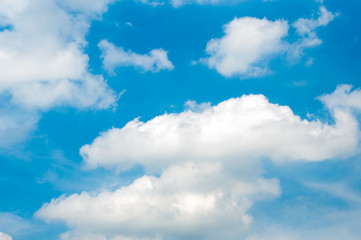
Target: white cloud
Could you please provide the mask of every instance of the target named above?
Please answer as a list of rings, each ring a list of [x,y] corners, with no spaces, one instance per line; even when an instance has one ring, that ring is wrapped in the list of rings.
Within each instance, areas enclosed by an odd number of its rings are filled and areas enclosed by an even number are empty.
[[[12,237],[4,233],[0,232],[0,240],[12,240]]]
[[[188,110],[179,114],[165,114],[154,118],[145,123],[136,119],[130,122],[120,129],[114,128],[102,133],[94,140],[92,144],[83,146],[80,151],[87,167],[94,168],[101,166],[107,168],[128,169],[137,164],[141,164],[148,169],[157,169],[188,159],[199,161],[217,161],[221,159],[234,165],[245,159],[263,157],[268,157],[275,161],[296,160],[318,161],[336,157],[345,157],[356,152],[359,142],[359,132],[357,119],[346,109],[338,108],[331,111],[335,124],[331,125],[318,121],[302,120],[299,116],[295,115],[289,107],[272,104],[262,95],[245,95],[239,98],[235,98],[222,102],[215,106],[206,108],[201,112],[195,112]],[[358,89],[346,95],[351,98],[360,93]],[[327,95],[331,98],[338,95],[338,89],[333,94]]]
[[[226,236],[232,239],[250,225],[252,218],[246,213],[254,200],[276,197],[280,194],[279,183],[274,179],[265,179],[252,172],[253,177],[248,177],[238,173],[230,174],[229,169],[224,169],[220,163],[202,164],[187,163],[173,166],[165,170],[160,177],[146,176],[141,177],[128,186],[120,188],[113,192],[104,191],[96,194],[87,193],[75,194],[67,197],[63,196],[46,204],[37,212],[36,216],[48,221],[64,221],[69,226],[85,233],[102,234],[103,238],[98,237],[93,239],[105,239],[119,235],[138,238],[149,237],[154,238],[158,236],[182,239],[196,239],[204,237],[208,239],[218,239]]]
[[[335,15],[329,11],[323,6],[321,6],[319,10],[319,14],[320,16],[316,19],[309,19],[301,18],[299,19],[293,24],[299,34],[303,36],[312,35],[314,36],[315,33],[313,31],[317,28],[321,26],[325,26],[335,18]]]
[[[323,5],[319,9],[319,17],[316,19],[309,19],[301,18],[296,21],[293,25],[300,37],[300,39],[295,43],[291,44],[288,51],[289,55],[289,58],[293,59],[297,59],[301,57],[305,48],[314,47],[322,44],[322,40],[317,37],[316,29],[322,26],[325,26],[335,18],[339,14],[334,14],[326,9]]]
[[[124,170],[140,163],[150,173],[137,179],[130,185],[121,187],[113,191],[84,192],[68,196],[64,195],[45,204],[35,215],[46,221],[64,221],[72,230],[60,236],[65,240],[78,239],[95,239],[99,240],[155,238],[164,239],[237,239],[252,232],[252,217],[248,212],[253,203],[280,196],[281,192],[278,179],[264,178],[260,157],[268,157],[275,161],[288,160],[324,160],[329,158],[350,156],[356,152],[359,144],[359,128],[357,120],[349,108],[332,108],[331,113],[336,124],[331,125],[317,121],[303,120],[292,112],[289,107],[272,104],[262,95],[246,95],[239,98],[230,99],[212,107],[209,103],[198,105],[191,101],[187,102],[188,110],[178,114],[164,114],[144,123],[134,120],[121,129],[112,129],[100,135],[92,144],[81,147],[81,153],[87,166],[94,168],[99,166]],[[249,240],[263,239],[263,234],[249,235]],[[360,90],[345,93],[350,98]],[[338,89],[333,93],[326,96],[331,98],[338,95]],[[283,239],[276,235],[274,239]]]
[[[14,96],[18,104],[36,108],[44,105],[51,107],[53,103],[57,105],[61,102],[68,105],[79,107],[87,107],[91,106],[103,108],[111,106],[117,99],[112,90],[105,84],[101,77],[92,75],[88,70],[88,56],[82,51],[86,43],[85,36],[89,29],[89,25],[92,18],[86,15],[92,11],[100,13],[105,9],[99,5],[106,6],[107,1],[89,4],[88,1],[71,1],[61,2],[63,6],[70,6],[77,14],[70,13],[67,8],[63,8],[56,0],[32,0],[15,2],[6,0],[0,3],[1,24],[11,26],[0,32],[0,91],[8,91],[16,96],[20,91],[22,95],[33,95],[32,90],[38,94],[39,86],[43,86],[43,90],[58,93],[50,99],[42,96],[40,102],[36,102],[37,96],[32,96],[32,101],[28,101],[29,97],[21,98]],[[97,92],[91,88],[96,85],[101,86],[101,90],[96,98],[92,95],[84,102],[88,92]],[[73,94],[71,102],[67,96],[69,91]],[[98,101],[104,102],[99,106]],[[59,91],[60,86],[65,89]],[[23,92],[27,88],[28,93]],[[79,100],[83,104],[77,104]],[[98,99],[105,99],[104,101]]]
[[[290,42],[285,39],[288,35],[289,23],[284,20],[277,20],[273,21],[249,17],[236,18],[230,22],[224,25],[224,36],[220,38],[212,39],[207,43],[206,51],[209,56],[199,62],[204,63],[210,68],[216,69],[220,74],[226,77],[236,76],[240,76],[241,78],[262,76],[271,72],[267,65],[270,60],[280,55],[287,54],[288,60],[293,61],[298,60],[303,54],[304,48],[315,47],[323,42],[316,36],[316,29],[321,26],[325,26],[334,19],[335,15],[327,10],[324,6],[320,6],[320,16],[316,19],[308,19],[300,18],[291,26],[296,29],[298,41]]]
[[[144,55],[138,54],[131,51],[130,50],[126,51],[121,47],[117,47],[111,43],[106,40],[102,40],[99,44],[102,54],[103,64],[106,69],[111,72],[117,67],[122,66],[132,66],[141,70],[145,72],[147,71],[158,72],[162,70],[170,70],[175,69],[173,65],[168,59],[167,51],[160,49],[155,49]]]
[[[0,147],[9,147],[25,139],[31,131],[35,129],[41,112],[57,106],[69,106],[79,108],[105,109],[116,105],[118,97],[108,86],[102,76],[93,75],[88,69],[88,56],[83,52],[87,42],[85,38],[90,26],[91,20],[99,16],[107,9],[107,5],[113,1],[106,0],[96,1],[77,0],[73,1],[65,0],[1,0],[0,5],[0,27],[4,27],[0,32],[0,96],[4,101],[2,103],[0,120],[2,124],[0,130],[0,137],[7,140],[0,141]]]
[[[347,109],[356,111],[360,111],[361,109],[361,90],[357,89],[353,91],[351,91],[352,87],[352,85],[344,84],[337,86],[337,88],[333,94],[326,94],[317,98],[319,99],[330,109]]]
[[[284,44],[282,44],[282,38],[286,36],[288,31],[288,23],[282,20],[270,21],[266,19],[260,19],[248,17],[236,18],[224,26],[225,36],[219,39],[213,39],[208,42],[206,50],[210,57],[204,60],[210,68],[214,68],[221,74],[228,77],[235,75],[246,76],[257,76],[266,74],[268,71],[265,65],[267,64],[267,59],[275,55],[279,55],[284,49]]]

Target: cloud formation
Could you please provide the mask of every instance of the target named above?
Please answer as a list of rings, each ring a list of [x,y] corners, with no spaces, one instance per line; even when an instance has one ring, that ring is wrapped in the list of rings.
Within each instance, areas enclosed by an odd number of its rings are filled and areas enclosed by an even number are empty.
[[[224,37],[212,39],[207,43],[206,51],[209,57],[199,60],[210,68],[214,69],[225,77],[238,76],[242,78],[262,76],[271,72],[268,68],[268,64],[270,60],[280,55],[286,54],[289,60],[295,61],[299,59],[303,54],[304,49],[320,45],[323,42],[316,36],[316,29],[321,26],[325,26],[334,19],[335,15],[327,10],[324,6],[321,5],[318,19],[308,19],[300,18],[292,25],[296,30],[299,39],[295,42],[290,42],[286,40],[288,33],[289,25],[287,21],[283,20],[276,20],[274,21],[249,17],[236,18],[224,25]]]
[[[267,20],[266,18],[262,19],[247,17],[242,18],[236,18],[224,26],[224,30],[225,36],[219,39],[213,39],[208,42],[206,50],[210,57],[206,59],[207,64],[210,68],[214,68],[221,74],[227,77],[235,75],[254,76],[258,76],[266,74],[269,71],[263,66],[270,57],[280,54],[284,49],[282,42],[282,38],[286,37],[288,30],[288,23],[282,20],[272,21]]]
[[[158,239],[237,239],[248,232],[253,219],[248,212],[253,203],[277,197],[281,194],[279,180],[264,177],[260,158],[266,157],[274,161],[291,161],[295,160],[318,161],[336,157],[344,157],[354,154],[358,149],[360,137],[358,122],[350,108],[329,108],[335,123],[331,125],[317,120],[313,121],[303,120],[292,112],[289,107],[272,104],[262,95],[245,95],[239,98],[230,99],[213,106],[206,104],[197,105],[191,101],[187,102],[188,110],[178,114],[165,114],[143,123],[137,119],[128,123],[121,129],[114,128],[102,134],[89,145],[83,146],[80,151],[88,168],[102,167],[126,170],[136,165],[143,165],[148,174],[135,180],[131,185],[121,187],[114,191],[86,192],[60,197],[43,206],[35,215],[46,221],[63,221],[73,230],[62,235],[63,239],[92,239],[141,239],[145,238]],[[338,86],[334,93],[322,96],[323,99],[335,99],[346,85]],[[345,98],[358,95],[360,90],[347,91]]]
[[[111,43],[106,40],[102,40],[98,45],[102,52],[101,58],[103,59],[103,65],[109,72],[113,72],[114,69],[121,66],[132,66],[139,70],[143,72],[151,71],[152,72],[158,72],[162,70],[170,70],[174,69],[172,62],[170,62],[168,58],[167,51],[160,49],[156,49],[152,50],[147,54],[142,55],[133,52],[129,50],[127,51],[120,47],[116,47],[115,45]]]
[[[134,181],[131,185],[120,188],[113,192],[104,191],[97,194],[90,194],[86,192],[56,199],[45,205],[37,212],[37,217],[50,221],[62,220],[69,226],[88,233],[101,233],[110,237],[120,235],[127,237],[135,236],[140,238],[147,237],[154,238],[158,236],[167,239],[167,237],[181,239],[196,239],[201,236],[210,239],[218,239],[223,236],[232,235],[231,239],[248,227],[253,219],[246,212],[255,200],[278,196],[280,192],[278,181],[274,179],[265,179],[251,172],[252,177],[236,174],[229,174],[229,169],[223,169],[222,165],[218,163],[204,164],[186,163],[179,165],[174,165],[164,171],[160,177],[144,176]]]
[[[70,5],[70,1],[61,3],[65,6],[78,7],[73,9],[78,10],[78,14],[71,14],[56,1],[52,0],[41,1],[37,0],[15,2],[9,1],[1,1],[1,12],[2,26],[8,26],[8,28],[0,32],[0,90],[6,90],[15,96],[17,104],[35,108],[45,106],[52,106],[62,102],[68,105],[79,107],[87,107],[106,108],[115,103],[116,97],[111,89],[105,84],[101,77],[92,75],[88,70],[88,56],[83,53],[83,48],[86,44],[85,35],[88,31],[91,18],[87,16],[89,10],[80,8],[81,3],[76,1]],[[57,92],[51,98],[43,97],[37,102],[39,90],[51,93]],[[96,97],[87,94],[90,92],[98,93]],[[67,96],[71,92],[73,100]],[[97,8],[93,8],[97,12],[102,12]],[[77,104],[79,100],[84,104]],[[82,10],[86,11],[84,15]]]
[[[353,86],[348,84],[338,85],[334,93],[330,95],[326,94],[319,97],[318,99],[322,101],[330,110],[335,109],[346,109],[355,111],[360,111],[361,109],[361,90],[357,89],[353,91],[351,91],[352,87]]]
[[[130,122],[120,129],[114,128],[102,133],[94,140],[92,144],[83,146],[80,151],[87,167],[92,168],[101,167],[125,170],[139,164],[151,169],[158,169],[188,159],[199,161],[215,161],[219,159],[235,164],[243,159],[258,157],[267,157],[275,161],[296,160],[319,161],[331,158],[348,156],[356,151],[359,142],[358,125],[357,119],[345,108],[332,108],[331,113],[336,123],[332,125],[316,120],[312,121],[302,120],[299,116],[295,115],[289,107],[269,103],[264,95],[244,95],[244,96],[227,100],[215,106],[206,108],[200,112],[186,111],[179,114],[164,114],[144,123],[136,119]],[[342,86],[332,94],[323,96],[322,99],[336,99]],[[345,94],[345,98],[352,98],[359,93],[359,89]]]
[[[103,77],[91,73],[88,69],[88,62],[89,58],[84,52],[84,48],[87,44],[86,37],[91,21],[101,15],[112,1],[108,0],[94,1],[78,0],[74,1],[42,0],[21,0],[17,1],[5,0],[0,2],[0,96],[3,101],[0,111],[5,113],[0,118],[3,123],[0,133],[1,139],[8,139],[3,136],[12,136],[11,144],[4,144],[0,142],[0,147],[7,147],[22,140],[35,128],[41,112],[60,106],[68,106],[80,108],[104,109],[115,106],[118,96],[107,84]]]

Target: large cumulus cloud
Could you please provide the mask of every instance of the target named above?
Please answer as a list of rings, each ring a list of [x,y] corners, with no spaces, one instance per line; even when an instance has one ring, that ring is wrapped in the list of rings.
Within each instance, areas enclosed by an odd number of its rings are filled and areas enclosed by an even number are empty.
[[[267,157],[275,161],[288,161],[295,160],[318,161],[336,157],[344,157],[354,153],[358,146],[359,140],[358,124],[357,120],[348,108],[332,108],[331,113],[336,124],[323,123],[319,120],[310,121],[295,115],[289,107],[270,103],[264,95],[244,95],[244,96],[227,100],[215,106],[210,106],[199,113],[190,110],[177,114],[164,114],[144,123],[137,119],[133,120],[120,129],[114,128],[102,133],[91,144],[83,146],[80,151],[88,168],[94,168],[100,166],[125,170],[139,163],[149,169],[158,169],[168,165],[181,162],[185,159],[200,161],[216,161],[220,159],[224,162],[235,164],[243,159]],[[324,101],[331,101],[345,86],[340,86],[334,93],[328,96],[323,96]],[[344,97],[352,97],[358,94],[359,89]]]
[[[281,194],[281,188],[278,180],[264,176],[261,158],[268,158],[274,161],[319,161],[337,157],[349,156],[358,152],[359,140],[359,125],[354,113],[360,107],[353,102],[359,95],[359,89],[352,91],[348,85],[340,85],[334,93],[320,97],[334,118],[334,124],[323,123],[319,120],[303,120],[292,112],[289,107],[272,104],[262,95],[249,95],[227,100],[215,106],[208,104],[197,105],[193,102],[187,102],[190,109],[178,114],[165,114],[143,123],[136,119],[121,129],[112,129],[100,135],[92,144],[84,146],[81,150],[86,165],[91,168],[102,167],[126,170],[139,164],[145,167],[147,174],[137,179],[130,185],[121,187],[113,191],[104,190],[59,197],[46,204],[35,215],[47,221],[63,221],[70,227],[71,231],[63,234],[61,239],[105,239],[236,239],[247,234],[253,220],[248,211],[255,202],[277,197]],[[336,107],[333,103],[337,100],[352,99]],[[262,239],[261,235],[249,235],[250,239]]]

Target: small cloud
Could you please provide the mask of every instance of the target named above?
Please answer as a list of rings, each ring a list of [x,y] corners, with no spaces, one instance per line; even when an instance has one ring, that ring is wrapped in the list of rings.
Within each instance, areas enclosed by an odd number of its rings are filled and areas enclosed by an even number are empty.
[[[101,58],[103,59],[103,65],[111,74],[115,68],[122,66],[132,66],[144,72],[150,71],[155,73],[163,70],[173,70],[174,66],[168,58],[168,52],[162,49],[155,49],[151,50],[148,54],[141,54],[135,53],[130,50],[126,51],[121,47],[118,47],[111,43],[106,40],[102,40],[98,45],[102,52]]]
[[[266,75],[272,72],[266,67],[269,59],[281,54],[285,51],[285,45],[282,39],[287,36],[289,27],[287,21],[282,20],[270,21],[265,18],[261,19],[250,17],[244,17],[242,18],[236,18],[224,26],[224,36],[217,39],[211,39],[207,44],[206,50],[209,57],[200,60],[199,63],[205,63],[210,68],[214,69],[222,75],[226,77],[238,76],[242,78],[249,77],[257,77]]]
[[[319,9],[319,16],[316,18],[300,18],[291,25],[285,20],[280,19],[274,21],[250,17],[236,18],[224,25],[224,35],[220,38],[215,38],[208,41],[206,49],[208,56],[197,61],[192,61],[192,65],[202,63],[226,77],[232,77],[236,76],[242,79],[256,77],[260,77],[271,74],[273,70],[269,69],[269,61],[281,55],[286,55],[288,62],[298,62],[300,58],[304,55],[304,50],[322,44],[322,40],[318,38],[316,30],[321,26],[325,26],[334,19],[339,14],[328,11],[323,5]],[[296,42],[291,42],[287,41],[288,31],[290,26],[296,29]],[[309,58],[305,66],[310,66],[314,63],[314,58]]]

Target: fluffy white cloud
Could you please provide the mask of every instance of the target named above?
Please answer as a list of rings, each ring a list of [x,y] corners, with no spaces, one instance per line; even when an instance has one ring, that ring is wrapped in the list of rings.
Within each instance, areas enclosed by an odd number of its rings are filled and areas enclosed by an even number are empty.
[[[122,66],[133,66],[145,72],[147,71],[158,72],[162,70],[171,70],[174,68],[173,64],[169,61],[166,50],[160,49],[155,49],[144,55],[138,54],[131,51],[130,50],[126,51],[121,47],[117,47],[111,43],[106,40],[102,40],[99,44],[102,54],[103,64],[106,69],[111,72],[117,67]]]
[[[229,169],[224,169],[220,163],[203,164],[185,163],[185,164],[173,166],[165,170],[160,177],[144,176],[138,179],[132,184],[112,192],[105,191],[95,194],[90,194],[86,192],[56,199],[45,205],[37,212],[37,216],[48,221],[61,220],[81,232],[100,234],[110,237],[120,234],[126,237],[158,237],[184,239],[199,239],[196,237],[204,237],[208,239],[218,239],[226,235],[228,239],[234,239],[236,235],[248,227],[253,219],[246,213],[254,200],[278,196],[280,192],[278,180],[272,179],[265,179],[251,171],[254,176],[250,177],[236,172],[230,173]]]
[[[284,44],[282,44],[282,38],[286,36],[288,32],[288,23],[282,20],[272,21],[265,19],[260,19],[248,17],[236,18],[224,26],[225,36],[219,39],[213,39],[208,42],[206,50],[210,57],[205,60],[210,68],[214,68],[221,74],[228,77],[233,75],[250,76],[257,76],[265,74],[269,71],[267,69],[264,65],[267,63],[267,59],[273,56],[281,53],[284,49]]]
[[[102,133],[94,140],[92,144],[83,146],[80,151],[88,168],[94,168],[101,166],[107,168],[127,169],[139,163],[149,169],[156,169],[188,159],[200,161],[222,160],[234,164],[248,158],[268,157],[275,161],[290,160],[300,160],[317,161],[337,157],[344,157],[354,153],[359,143],[359,133],[357,119],[345,108],[334,108],[331,113],[336,124],[330,125],[317,120],[313,121],[303,120],[292,112],[289,107],[272,104],[262,95],[246,95],[239,98],[235,98],[222,102],[215,106],[206,108],[201,112],[186,111],[179,114],[165,114],[157,117],[145,123],[136,119],[130,122],[120,129],[114,128]],[[338,95],[338,89],[333,94],[324,96],[323,99],[332,98]],[[359,89],[349,93],[345,98],[359,94]]]
[[[6,0],[0,3],[0,24],[8,28],[0,32],[0,91],[8,91],[12,94],[26,96],[25,98],[14,96],[18,104],[33,107],[58,105],[59,102],[78,107],[86,107],[93,106],[102,108],[111,106],[117,99],[112,90],[106,85],[101,77],[95,76],[88,72],[88,56],[82,51],[86,43],[85,36],[88,31],[91,18],[87,14],[91,11],[99,13],[105,9],[99,6],[83,1],[71,1],[61,2],[53,0],[46,0],[10,1]],[[72,13],[62,6],[68,6],[78,11],[76,15]],[[45,91],[44,96],[38,96],[40,87]],[[92,95],[86,100],[89,92],[98,93],[96,97]],[[105,6],[108,1],[99,1],[100,5]],[[67,95],[69,91],[73,95],[71,101]],[[55,92],[57,93],[48,100],[49,95]],[[40,103],[36,102],[36,98],[41,98]],[[30,97],[33,101],[28,102]],[[98,104],[99,100],[103,104]]]
[[[0,240],[12,240],[12,237],[4,233],[0,232]]]
[[[335,15],[330,12],[322,5],[320,8],[320,15],[318,19],[298,19],[292,26],[296,29],[299,39],[295,42],[289,42],[284,39],[288,34],[289,25],[287,21],[281,20],[270,21],[265,18],[261,19],[248,17],[236,18],[230,22],[224,25],[224,36],[220,38],[210,40],[207,44],[206,51],[209,56],[205,59],[201,59],[200,62],[205,63],[210,68],[214,68],[222,75],[227,77],[236,76],[240,76],[241,78],[261,76],[271,72],[267,67],[269,61],[279,55],[286,54],[290,60],[296,60],[300,58],[305,48],[313,47],[321,44],[322,42],[317,36],[315,30],[321,26],[325,26],[334,19]]]
[[[89,29],[91,20],[99,16],[107,9],[107,5],[113,1],[108,0],[92,1],[76,0],[72,1],[66,0],[1,0],[0,5],[0,49],[0,95],[2,102],[0,121],[1,125],[0,130],[0,147],[8,147],[25,139],[29,132],[35,129],[40,113],[53,107],[62,106],[70,106],[78,108],[86,108],[103,109],[115,106],[118,96],[108,86],[102,77],[91,74],[88,69],[88,57],[84,52],[84,48],[87,43],[85,37]]]
[[[343,84],[338,86],[334,93],[330,95],[326,94],[318,98],[330,109],[347,109],[354,110],[358,111],[361,110],[361,90],[359,89],[352,91],[351,92],[352,86],[352,85]]]

